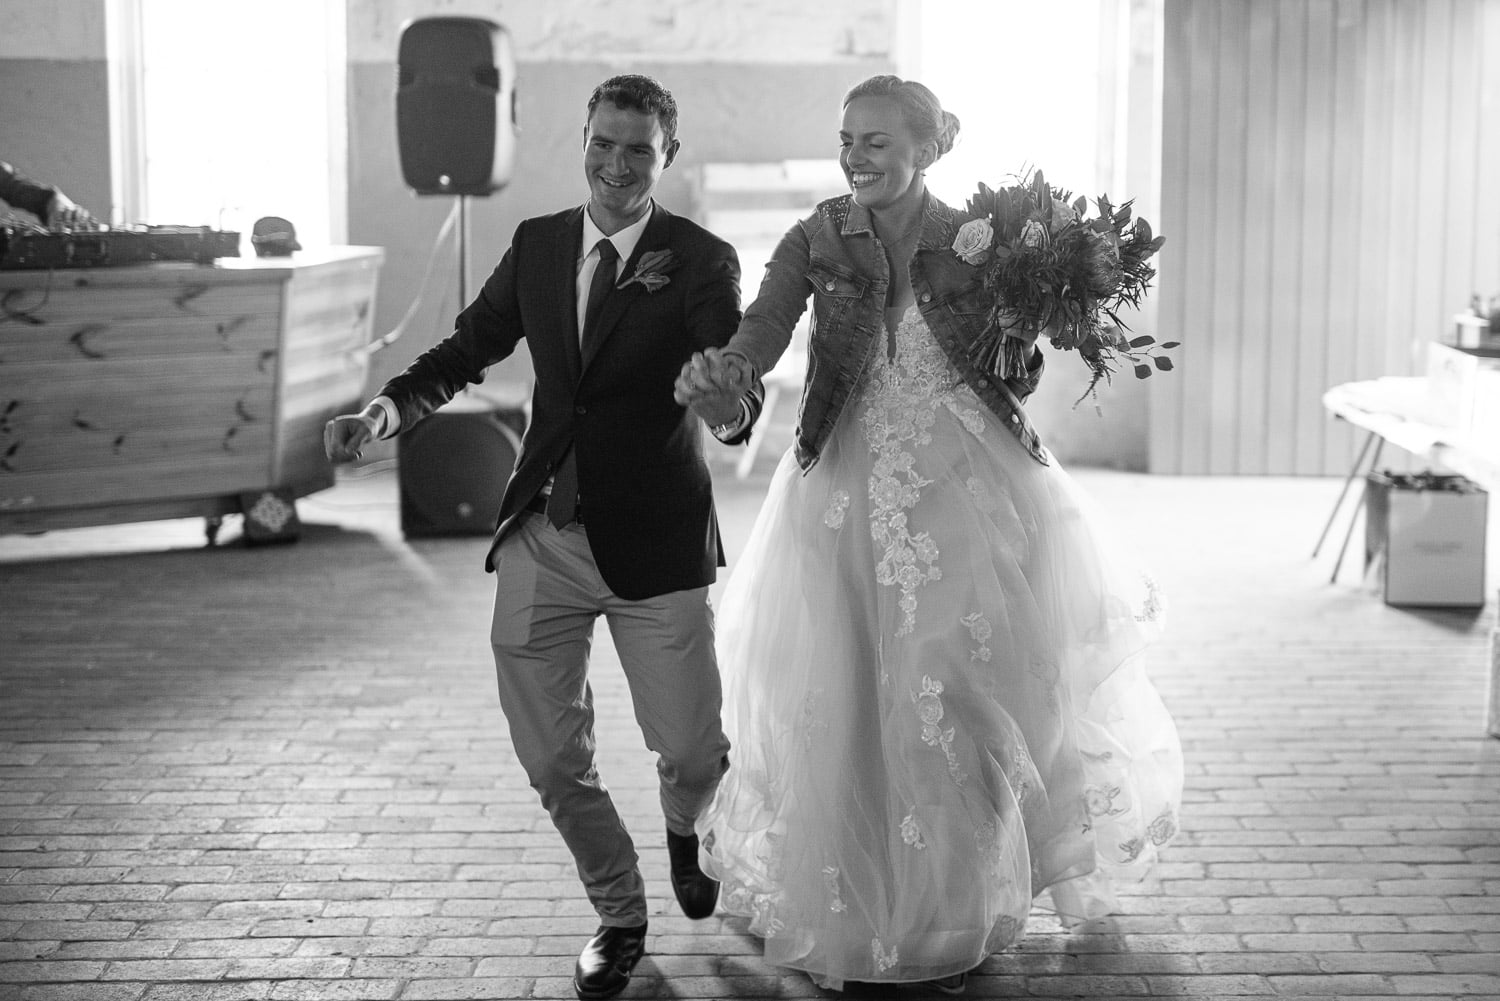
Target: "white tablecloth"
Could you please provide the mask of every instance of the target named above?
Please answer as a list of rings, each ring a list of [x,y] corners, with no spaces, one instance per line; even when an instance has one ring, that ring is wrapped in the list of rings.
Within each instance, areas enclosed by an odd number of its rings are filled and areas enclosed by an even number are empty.
[[[1323,406],[1336,416],[1378,435],[1385,440],[1413,454],[1424,457],[1474,481],[1493,493],[1500,493],[1500,440],[1482,440],[1468,430],[1431,422],[1432,406],[1430,402],[1428,380],[1422,377],[1385,377],[1379,379],[1341,384],[1328,390],[1322,398]]]

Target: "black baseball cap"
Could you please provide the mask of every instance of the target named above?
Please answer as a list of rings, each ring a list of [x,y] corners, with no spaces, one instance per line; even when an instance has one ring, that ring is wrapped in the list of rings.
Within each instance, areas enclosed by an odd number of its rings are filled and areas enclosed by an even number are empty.
[[[283,256],[302,249],[296,238],[295,226],[282,217],[268,216],[257,220],[253,226],[251,242],[258,256]]]

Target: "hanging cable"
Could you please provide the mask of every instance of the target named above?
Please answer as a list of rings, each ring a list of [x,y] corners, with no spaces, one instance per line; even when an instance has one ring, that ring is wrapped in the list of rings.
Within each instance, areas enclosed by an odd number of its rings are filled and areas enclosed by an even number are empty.
[[[435,237],[419,290],[401,319],[391,331],[357,350],[367,357],[393,343],[402,336],[424,299],[432,276],[439,251],[454,228],[459,216],[460,203],[456,200],[454,205]],[[466,304],[460,303],[458,308],[462,308]]]

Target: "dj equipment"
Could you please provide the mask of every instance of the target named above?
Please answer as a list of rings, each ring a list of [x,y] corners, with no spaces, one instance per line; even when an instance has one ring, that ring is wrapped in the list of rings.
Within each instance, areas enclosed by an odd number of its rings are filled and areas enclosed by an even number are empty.
[[[503,27],[484,18],[440,16],[411,20],[404,25],[399,39],[397,105],[398,140],[404,182],[419,194],[488,195],[511,181],[516,144],[515,93],[515,65],[509,35]]]
[[[239,256],[240,234],[192,226],[147,226],[131,228],[100,230],[54,231],[28,227],[0,227],[0,269],[37,269],[82,268],[134,265],[158,261],[183,261],[207,264],[218,258]]]
[[[520,452],[526,418],[522,410],[450,411],[446,409],[428,416],[396,438],[401,527],[405,537],[456,535],[491,535],[503,490]]]

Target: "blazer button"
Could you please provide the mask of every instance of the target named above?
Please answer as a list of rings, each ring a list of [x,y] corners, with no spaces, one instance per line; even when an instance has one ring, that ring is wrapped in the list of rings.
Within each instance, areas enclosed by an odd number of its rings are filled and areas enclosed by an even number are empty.
[[[831,292],[835,289],[835,282],[830,281],[825,284],[825,290]]]
[[[1019,423],[1019,416],[1013,413],[1010,417],[1010,421],[1013,423]]]
[[[587,415],[587,406],[578,405],[580,406],[575,406],[574,410],[575,414],[580,415]]]
[[[930,302],[932,297],[930,293],[924,292],[920,298],[923,303]]]

